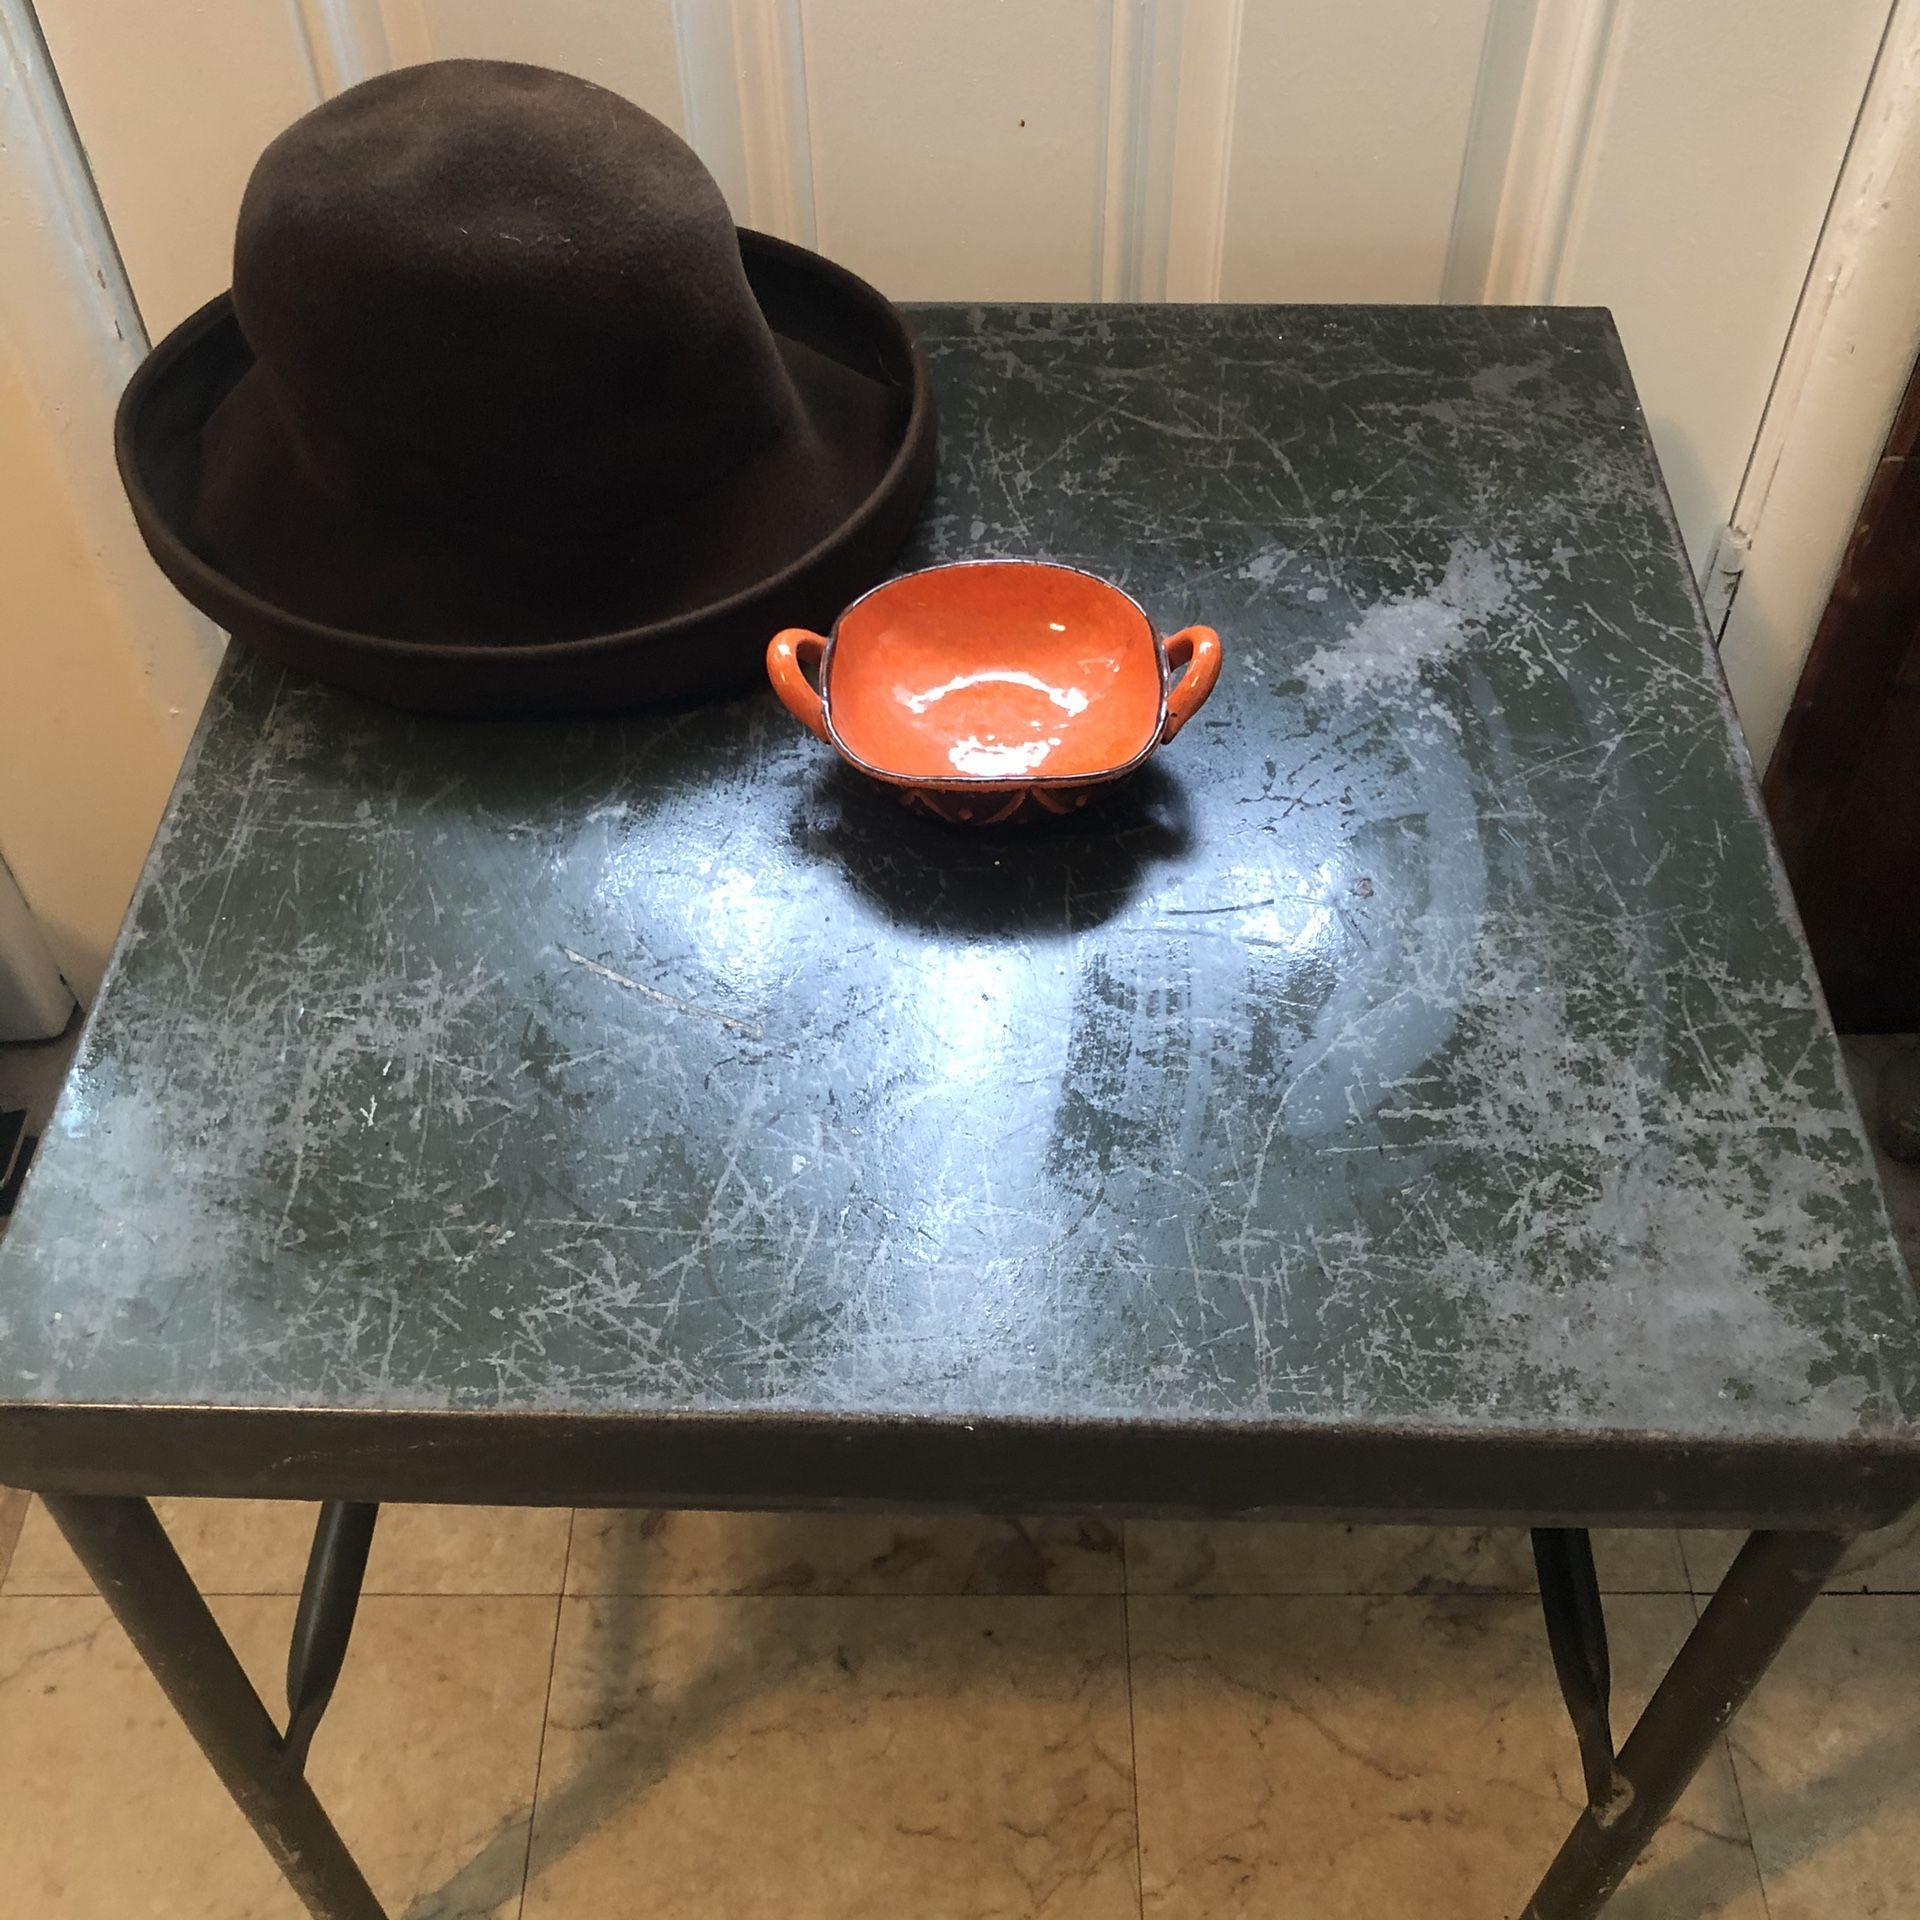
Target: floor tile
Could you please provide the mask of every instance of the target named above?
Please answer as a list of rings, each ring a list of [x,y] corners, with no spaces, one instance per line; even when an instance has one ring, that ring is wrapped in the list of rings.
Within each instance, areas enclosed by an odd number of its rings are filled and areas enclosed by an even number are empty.
[[[1441,1528],[1198,1521],[1129,1521],[1126,1526],[1128,1589],[1136,1593],[1248,1594],[1412,1594],[1462,1592],[1533,1592],[1536,1586],[1529,1534],[1522,1528]],[[1596,1562],[1605,1592],[1687,1592],[1687,1578],[1674,1535],[1667,1530],[1611,1530],[1593,1534]]]
[[[3,1588],[23,1526],[32,1505],[31,1496],[16,1489],[0,1487],[0,1588]]]
[[[1720,1530],[1683,1530],[1679,1534],[1681,1552],[1688,1571],[1690,1587],[1696,1596],[1705,1597],[1715,1591],[1746,1537],[1744,1532]]]
[[[1857,1539],[1825,1586],[1829,1593],[1920,1593],[1920,1508],[1895,1524]]]
[[[135,1915],[148,1920],[295,1920],[303,1912],[100,1601],[90,1597],[0,1599],[0,1882],[7,1911],[53,1920]],[[373,1598],[363,1603],[347,1668],[312,1755],[311,1776],[390,1913],[410,1920],[477,1920],[516,1913],[558,1601],[534,1598]],[[294,1603],[278,1596],[217,1600],[213,1610],[275,1710]]]
[[[366,1593],[431,1593],[554,1594],[561,1589],[571,1515],[567,1509],[454,1507],[393,1505],[382,1508],[367,1571]],[[205,1594],[286,1594],[300,1591],[318,1508],[305,1502],[163,1499],[153,1503],[175,1546]],[[9,1596],[90,1594],[91,1583],[40,1503],[35,1502],[24,1526],[3,1591]]]
[[[1832,1594],[1920,1593],[1920,1509],[1893,1525],[1859,1537],[1825,1585],[1825,1591]],[[1747,1536],[1743,1532],[1710,1531],[1682,1533],[1682,1547],[1695,1593],[1703,1597],[1714,1592]]]
[[[582,1510],[577,1516],[567,1582],[569,1593],[689,1595],[766,1594],[1114,1594],[1124,1590],[1121,1538],[1118,1526],[1087,1519],[1018,1520],[960,1516],[866,1515],[641,1510],[616,1512]]]
[[[1226,1915],[1323,1920],[1480,1920],[1517,1913],[1570,1827],[1584,1798],[1578,1759],[1533,1603],[1517,1596],[1453,1595],[1377,1599],[1135,1597],[1129,1604],[1146,1920],[1222,1920]],[[1720,1748],[1608,1911],[1608,1920],[1763,1920],[1760,1890],[1724,1750]],[[1617,1720],[1628,1723],[1692,1623],[1686,1596],[1628,1596],[1611,1603]]]
[[[1134,1920],[1137,1908],[1122,1601],[1118,1598],[618,1598],[565,1600],[525,1920],[646,1914],[650,1920],[829,1920],[1030,1920]]]
[[[1907,1920],[1920,1909],[1920,1609],[1914,1597],[1835,1595],[1817,1601],[1733,1725],[1731,1742],[1773,1920]]]

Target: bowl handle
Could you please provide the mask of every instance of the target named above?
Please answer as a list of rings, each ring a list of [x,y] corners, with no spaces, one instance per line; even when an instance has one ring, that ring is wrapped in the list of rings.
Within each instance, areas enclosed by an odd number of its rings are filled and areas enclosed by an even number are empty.
[[[767,652],[767,669],[774,690],[789,712],[823,742],[830,742],[822,699],[807,676],[807,669],[817,670],[827,642],[824,638],[808,630],[795,628],[781,631],[770,641]]]
[[[1161,736],[1162,742],[1171,741],[1201,708],[1215,688],[1223,663],[1222,645],[1215,630],[1195,624],[1167,639],[1165,649],[1169,670],[1185,669],[1169,687],[1165,722]]]

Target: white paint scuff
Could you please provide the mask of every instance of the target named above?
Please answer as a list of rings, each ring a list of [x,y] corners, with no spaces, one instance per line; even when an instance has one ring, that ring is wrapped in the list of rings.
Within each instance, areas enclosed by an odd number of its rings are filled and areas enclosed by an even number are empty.
[[[1448,661],[1511,606],[1518,581],[1513,559],[1467,540],[1454,541],[1442,578],[1428,589],[1394,596],[1367,609],[1338,642],[1315,651],[1300,673],[1310,691],[1337,693],[1348,699],[1416,680],[1423,668]]]

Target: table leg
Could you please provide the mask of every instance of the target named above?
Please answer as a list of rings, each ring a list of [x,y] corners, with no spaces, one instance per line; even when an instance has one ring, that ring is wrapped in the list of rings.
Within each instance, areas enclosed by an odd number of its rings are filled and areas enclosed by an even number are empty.
[[[303,1771],[311,1743],[333,1694],[346,1657],[379,1510],[371,1503],[325,1502],[318,1521],[289,1650],[287,1673],[288,1723],[280,1745],[292,1764]]]
[[[1622,1784],[1610,1803],[1584,1811],[1524,1911],[1523,1920],[1593,1920],[1614,1892],[1812,1601],[1850,1543],[1850,1535],[1759,1531],[1748,1539],[1617,1756],[1616,1774]]]
[[[1581,1754],[1590,1808],[1605,1810],[1633,1792],[1618,1775],[1610,1714],[1611,1668],[1604,1609],[1588,1531],[1581,1529],[1534,1529],[1532,1539],[1541,1603],[1552,1657]]]
[[[315,1920],[384,1920],[382,1909],[218,1626],[147,1501],[140,1498],[43,1494],[47,1509],[217,1773]]]

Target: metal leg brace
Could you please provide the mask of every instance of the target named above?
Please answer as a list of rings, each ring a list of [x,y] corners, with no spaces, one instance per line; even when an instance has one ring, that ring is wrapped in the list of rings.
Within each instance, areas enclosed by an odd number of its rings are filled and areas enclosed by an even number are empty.
[[[315,1920],[385,1920],[382,1909],[303,1773],[307,1749],[342,1668],[377,1508],[335,1502],[323,1509],[301,1599],[289,1665],[289,1727],[281,1735],[146,1500],[140,1498],[46,1494],[44,1504],[213,1767]]]
[[[376,1505],[335,1502],[324,1505],[316,1528],[289,1650],[287,1674],[288,1723],[282,1746],[293,1766],[303,1770],[310,1745],[342,1671],[362,1587],[378,1511]]]
[[[1813,1533],[1756,1533],[1750,1537],[1617,1756],[1608,1720],[1609,1672],[1603,1614],[1587,1536],[1581,1530],[1539,1530],[1533,1535],[1542,1599],[1555,1665],[1579,1741],[1590,1801],[1526,1908],[1522,1920],[1593,1920],[1612,1895],[1839,1561],[1851,1536]]]
[[[1590,1811],[1597,1822],[1609,1825],[1632,1801],[1632,1789],[1618,1770],[1610,1718],[1610,1661],[1604,1614],[1588,1533],[1582,1529],[1534,1529],[1532,1539],[1541,1603],[1556,1674],[1574,1728],[1582,1761]]]

